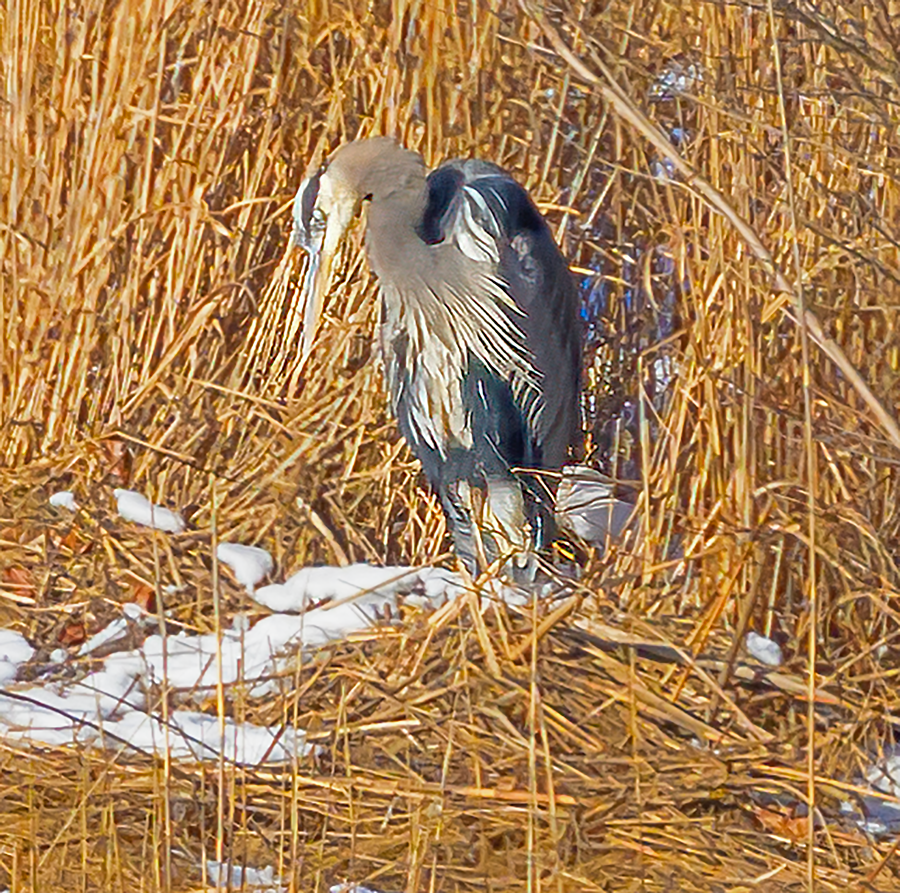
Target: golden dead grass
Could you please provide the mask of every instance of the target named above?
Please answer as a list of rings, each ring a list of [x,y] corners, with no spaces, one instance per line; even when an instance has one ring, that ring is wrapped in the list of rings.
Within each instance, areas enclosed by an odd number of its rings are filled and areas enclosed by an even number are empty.
[[[0,502],[3,579],[0,614],[48,653],[80,622],[95,628],[137,594],[175,584],[165,603],[189,629],[213,628],[212,537],[258,542],[271,549],[283,574],[315,561],[432,562],[444,552],[443,521],[387,415],[372,339],[378,306],[359,243],[349,253],[312,361],[296,370],[290,313],[272,283],[290,230],[286,205],[305,170],[341,141],[372,133],[393,134],[434,161],[474,153],[507,165],[543,204],[591,298],[587,420],[597,465],[639,483],[643,527],[628,548],[605,559],[590,555],[577,604],[479,620],[465,605],[326,651],[283,682],[283,695],[262,706],[228,693],[234,715],[309,727],[326,752],[283,773],[163,765],[94,753],[0,752],[0,885],[18,889],[191,889],[200,852],[276,866],[295,888],[321,890],[346,877],[387,890],[790,889],[816,878],[820,889],[897,886],[893,851],[836,818],[860,767],[893,738],[897,641],[897,445],[846,375],[812,343],[805,362],[796,313],[811,310],[891,417],[898,402],[900,7],[895,0],[729,6],[682,0],[571,4],[542,14],[505,2],[452,5],[315,0],[290,8],[267,2],[82,2],[66,6],[23,0],[0,13],[0,204]],[[191,512],[192,533],[156,540],[111,519],[111,487],[125,484]],[[737,647],[746,628],[784,636],[789,663],[781,677],[751,678]],[[610,655],[573,626],[608,635],[608,627],[679,647],[682,664],[655,664],[626,643]],[[809,824],[795,812],[780,815],[765,791],[795,805],[808,796],[810,727],[819,824],[809,860]],[[712,189],[757,233],[793,298],[714,203]],[[647,125],[671,135],[696,180],[671,175]],[[45,507],[47,494],[68,485],[86,507],[72,520]],[[227,579],[220,589],[225,612],[243,604]],[[807,717],[808,670],[815,663],[818,692]],[[666,89],[679,70],[685,96]]]

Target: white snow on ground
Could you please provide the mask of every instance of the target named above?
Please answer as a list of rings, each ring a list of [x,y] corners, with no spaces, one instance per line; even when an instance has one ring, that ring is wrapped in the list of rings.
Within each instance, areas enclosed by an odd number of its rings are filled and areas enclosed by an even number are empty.
[[[0,685],[15,679],[19,665],[31,659],[34,653],[34,649],[21,634],[12,630],[0,628]]]
[[[616,497],[613,482],[595,470],[584,466],[572,465],[564,467],[557,492],[555,511],[557,523],[563,528],[590,542],[606,545],[608,541],[618,542],[633,522],[635,505]]]
[[[73,491],[64,490],[52,494],[49,498],[49,504],[53,506],[65,508],[73,512],[77,511],[78,505]]]
[[[185,523],[181,516],[165,507],[153,504],[143,495],[134,491],[118,488],[113,491],[117,502],[117,509],[119,516],[126,520],[145,526],[173,533],[181,533],[185,528]]]
[[[85,656],[95,651],[103,645],[125,634],[131,624],[138,623],[156,622],[154,618],[150,618],[138,604],[128,603],[123,606],[124,617],[114,620],[104,628],[84,642],[79,650],[79,656]]]
[[[233,543],[221,542],[216,549],[217,560],[231,568],[238,583],[243,586],[252,595],[257,584],[273,570],[275,564],[270,554],[262,548]]]
[[[677,96],[696,92],[702,85],[706,77],[706,73],[703,67],[697,62],[686,62],[678,57],[667,61],[663,69],[651,86],[648,94],[651,101],[669,100]]]
[[[78,742],[153,753],[169,752],[173,758],[212,759],[222,753],[226,759],[247,765],[288,760],[311,752],[302,732],[279,727],[265,728],[197,712],[193,708],[215,690],[216,684],[251,683],[250,695],[262,695],[275,683],[269,678],[285,667],[298,650],[316,648],[371,627],[396,613],[401,595],[417,603],[436,603],[460,594],[463,586],[460,576],[441,569],[385,568],[357,565],[347,568],[304,569],[283,584],[256,591],[283,608],[325,603],[303,613],[269,615],[248,628],[247,617],[239,616],[232,629],[198,636],[184,632],[148,635],[139,648],[114,652],[80,681],[14,685],[18,666],[33,657],[34,649],[16,631],[0,631],[0,737],[40,744],[60,745]],[[145,627],[157,622],[132,603],[123,609],[125,616],[116,619],[81,646],[81,656],[90,655],[131,628],[143,636]],[[160,716],[146,711],[148,689],[155,684],[169,692],[174,704],[165,726]]]
[[[122,617],[113,621],[85,641],[79,650],[79,656],[86,656],[108,642],[116,639],[125,633],[128,627],[128,618]]]
[[[260,893],[283,893],[287,888],[281,884],[281,877],[276,877],[272,866],[261,869],[231,865],[212,860],[208,860],[206,864],[207,872],[210,882],[214,887],[223,888],[229,887],[234,890],[248,889]]]
[[[378,893],[378,891],[356,884],[337,884],[329,887],[329,893]]]
[[[220,725],[219,716],[184,710],[171,711],[167,726],[159,719],[138,710],[127,711],[118,721],[107,721],[102,724],[102,732],[107,746],[118,750],[135,749],[151,754],[165,751],[167,746],[172,759],[215,760],[221,752],[227,760],[244,765],[259,765],[265,763],[283,763],[295,756],[304,757],[314,749],[306,743],[302,731],[287,727],[280,729],[260,727],[249,723],[237,723],[226,717]]]
[[[354,604],[381,604],[391,600],[396,607],[395,598],[399,595],[419,595],[430,601],[446,596],[452,598],[462,590],[463,584],[459,575],[439,568],[377,567],[366,564],[355,564],[345,567],[316,567],[304,568],[283,583],[262,587],[255,592],[253,599],[274,611],[301,611],[309,604],[325,600],[341,602],[354,598]]]
[[[782,665],[784,661],[782,650],[778,644],[772,640],[751,630],[747,635],[745,641],[748,653],[762,663],[772,667],[777,667]]]
[[[864,770],[865,783],[859,787],[869,785],[876,791],[894,797],[895,801],[887,800],[873,796],[863,796],[852,801],[844,800],[840,803],[841,812],[852,817],[861,830],[876,837],[900,832],[900,806],[896,802],[896,798],[900,798],[900,754],[892,753],[880,757]]]
[[[865,772],[866,780],[874,787],[883,793],[889,794],[895,797],[900,797],[900,754],[889,756],[879,763],[868,767]]]
[[[378,893],[378,891],[356,884],[337,884],[329,887],[329,893]]]

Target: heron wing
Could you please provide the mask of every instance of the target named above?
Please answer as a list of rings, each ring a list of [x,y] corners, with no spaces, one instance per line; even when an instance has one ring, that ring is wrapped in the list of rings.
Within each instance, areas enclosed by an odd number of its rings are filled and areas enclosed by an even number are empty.
[[[455,321],[463,330],[472,352],[500,381],[481,378],[476,383],[476,406],[484,401],[488,417],[505,420],[503,431],[494,431],[509,462],[550,468],[563,465],[570,447],[578,443],[580,431],[581,334],[577,298],[572,277],[546,223],[525,190],[499,167],[488,162],[456,159],[441,166],[428,177],[428,201],[419,232],[424,241],[456,248],[451,266],[463,272],[463,284],[471,307],[472,291],[483,297],[473,318]],[[504,398],[503,384],[509,384],[507,413],[497,412]],[[519,416],[526,431],[515,431],[514,417]]]

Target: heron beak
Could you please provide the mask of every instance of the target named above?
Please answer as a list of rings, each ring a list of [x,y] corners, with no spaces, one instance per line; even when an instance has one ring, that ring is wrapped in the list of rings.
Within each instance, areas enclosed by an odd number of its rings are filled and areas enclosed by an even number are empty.
[[[296,248],[301,248],[308,254],[308,264],[301,288],[301,311],[303,315],[303,324],[301,348],[301,362],[305,362],[311,352],[318,330],[326,297],[330,288],[333,263],[344,235],[358,207],[358,202],[351,200],[341,191],[334,189],[335,185],[326,172],[320,172],[304,180],[297,193],[294,203],[292,245]]]
[[[301,349],[301,361],[305,362],[311,352],[318,330],[324,306],[324,301],[329,289],[335,249],[326,250],[324,237],[317,246],[305,246],[309,260],[301,288],[301,310],[303,318]]]

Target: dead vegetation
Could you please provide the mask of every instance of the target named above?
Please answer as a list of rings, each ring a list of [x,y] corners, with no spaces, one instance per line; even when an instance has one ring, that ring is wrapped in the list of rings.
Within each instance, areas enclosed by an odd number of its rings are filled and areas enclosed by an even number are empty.
[[[594,464],[636,484],[643,520],[638,538],[607,558],[584,552],[584,589],[568,602],[483,618],[465,603],[329,650],[301,665],[270,704],[228,693],[229,711],[310,728],[323,753],[280,772],[162,764],[93,752],[0,750],[0,886],[16,890],[196,889],[200,853],[275,867],[294,890],[322,890],[345,878],[384,890],[650,890],[801,889],[897,889],[900,875],[891,841],[872,840],[839,815],[866,765],[893,744],[898,636],[898,442],[857,385],[817,343],[831,338],[891,418],[900,399],[900,8],[896,0],[725,4],[692,0],[578,2],[543,11],[502,1],[435,4],[309,0],[305,4],[81,1],[69,6],[22,0],[0,12],[0,425],[0,623],[22,630],[46,653],[106,621],[123,601],[159,598],[189,630],[213,628],[212,537],[264,544],[285,574],[313,562],[427,563],[445,555],[443,521],[386,412],[372,334],[377,315],[374,286],[360,250],[349,253],[311,364],[296,369],[290,310],[273,286],[289,231],[288,203],[306,169],[344,139],[385,132],[422,151],[430,164],[452,155],[483,155],[513,170],[546,210],[584,286],[588,361],[586,412]],[[125,485],[190,511],[190,532],[157,540],[112,519],[112,487]],[[747,628],[782,638],[788,663],[777,679],[750,672],[737,646]],[[680,663],[654,662],[630,639],[609,653],[586,633],[612,630],[679,649]],[[84,508],[72,519],[45,505],[51,491],[74,488]],[[245,606],[236,586],[221,580],[223,612]],[[808,310],[822,326],[806,346],[796,320]],[[817,825],[804,817],[812,764]],[[663,150],[668,140],[690,169],[678,174]],[[771,263],[739,231],[746,221]]]

